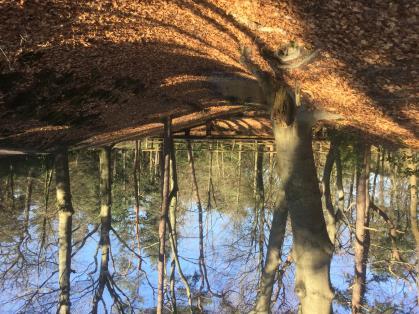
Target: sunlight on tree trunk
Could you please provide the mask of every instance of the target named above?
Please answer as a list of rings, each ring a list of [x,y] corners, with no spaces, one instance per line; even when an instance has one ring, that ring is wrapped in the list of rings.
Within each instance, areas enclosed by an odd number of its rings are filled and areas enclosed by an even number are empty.
[[[290,162],[287,169],[293,169],[286,187],[286,197],[290,212],[294,243],[293,256],[296,263],[296,292],[300,299],[302,313],[330,313],[333,296],[329,276],[330,264],[332,253],[332,245],[328,236],[321,205],[320,193],[318,187],[311,147],[311,132],[307,132],[305,137],[300,137],[299,143],[295,143],[295,154],[289,153],[285,163]],[[276,138],[285,137],[286,141],[293,137],[298,131],[299,126],[295,126],[292,130],[281,130]],[[281,153],[284,153],[285,145],[281,145]],[[291,132],[292,136],[288,137],[285,133]]]
[[[416,170],[415,155],[412,151],[410,155],[410,160],[408,168],[410,172],[409,180],[410,194],[410,220],[412,233],[414,237],[415,241],[416,253],[416,259],[419,259],[419,232],[417,222],[417,205],[418,207],[417,198],[417,181]],[[416,280],[416,286],[419,290],[419,263],[417,260],[416,265],[416,271],[417,275]],[[418,291],[417,301],[419,302],[419,293]]]
[[[338,196],[338,210],[343,213],[344,209],[344,194],[342,174],[342,164],[339,149],[336,152],[336,181]]]
[[[354,281],[352,291],[352,313],[362,313],[364,294],[365,294],[366,276],[366,265],[368,257],[370,237],[369,230],[364,227],[369,227],[369,179],[370,149],[369,145],[361,143],[359,146],[359,150],[357,170],[356,195],[356,218],[354,250],[355,256],[355,270]]]
[[[293,236],[293,259],[296,264],[296,278],[295,289],[300,301],[300,309],[302,314],[313,313],[331,313],[333,294],[330,282],[329,273],[333,247],[328,235],[322,209],[321,198],[315,166],[312,148],[312,125],[319,119],[333,118],[333,115],[321,112],[298,111],[294,101],[285,88],[281,87],[274,93],[271,115],[277,153],[279,175],[284,191],[286,203],[290,213]],[[269,313],[269,307],[265,306],[269,302],[273,287],[265,287],[266,295],[257,301],[257,305],[261,304],[261,310],[257,309],[256,313]],[[280,248],[278,243],[276,256],[269,252],[267,260],[276,268],[276,260],[280,258]],[[266,284],[272,277],[266,276]],[[281,243],[281,236],[278,234],[278,242]],[[268,267],[265,273],[268,274]],[[269,261],[270,257],[273,261]]]
[[[72,234],[72,221],[73,209],[71,200],[70,181],[69,177],[68,158],[66,150],[61,150],[55,154],[56,190],[56,194],[59,219],[58,235],[59,241],[59,288],[60,286],[58,313],[63,314],[70,313],[70,280],[71,266]]]

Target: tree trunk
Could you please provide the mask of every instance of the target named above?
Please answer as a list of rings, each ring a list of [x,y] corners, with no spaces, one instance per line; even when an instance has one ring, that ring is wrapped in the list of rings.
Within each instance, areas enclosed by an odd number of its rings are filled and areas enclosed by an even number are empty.
[[[203,210],[196,176],[192,148],[190,141],[188,139],[187,144],[189,165],[190,165],[193,187],[197,199],[198,215],[199,239],[199,258],[200,280],[200,289],[199,287],[200,295],[198,301],[198,306],[201,312],[203,312],[202,305],[201,307],[200,301],[201,295],[203,291],[205,285],[206,269],[204,253],[204,244],[203,240],[204,235],[203,224]]]
[[[362,313],[363,298],[365,293],[366,273],[366,266],[368,257],[370,236],[368,229],[364,228],[369,226],[369,174],[370,152],[370,146],[365,144],[359,144],[359,157],[360,159],[357,166],[356,201],[356,215],[355,238],[354,248],[355,258],[355,272],[352,296],[352,313]]]
[[[296,124],[291,127],[275,130],[275,136],[278,154],[280,167],[283,171],[280,178],[287,182],[285,188],[286,197],[289,208],[293,233],[293,258],[296,264],[296,292],[300,300],[302,313],[331,313],[333,294],[330,282],[329,273],[333,247],[328,235],[322,210],[321,199],[315,167],[311,143],[311,127]]]
[[[169,117],[164,120],[164,138],[162,156],[162,174],[161,178],[163,179],[162,186],[162,201],[159,225],[159,248],[158,271],[158,291],[157,310],[157,314],[161,314],[163,312],[164,300],[164,286],[165,264],[165,250],[166,228],[166,223],[168,219],[168,214],[170,198],[169,196],[170,190],[170,145],[172,133],[171,126],[171,118]]]
[[[172,253],[171,269],[170,280],[170,286],[172,301],[173,313],[177,313],[176,297],[175,290],[175,270],[177,267],[177,271],[185,287],[186,293],[188,299],[189,309],[190,313],[192,313],[192,299],[191,290],[188,282],[182,270],[179,260],[177,246],[177,226],[176,219],[177,202],[178,186],[177,179],[176,160],[174,146],[171,140],[171,159],[170,163],[171,167],[170,190],[170,199],[169,218],[167,223],[169,232],[169,237]]]
[[[60,286],[58,313],[63,314],[70,313],[70,279],[71,267],[72,235],[72,216],[74,211],[72,206],[71,197],[69,173],[67,150],[60,150],[55,154],[56,192],[57,204],[59,216],[59,228],[58,232],[59,242],[59,288]]]
[[[322,209],[321,198],[315,166],[312,147],[312,124],[319,119],[334,118],[329,114],[320,112],[298,111],[292,98],[282,87],[276,91],[271,114],[275,139],[280,180],[284,186],[285,196],[290,215],[293,234],[293,259],[296,264],[296,278],[295,289],[300,301],[301,313],[331,313],[333,294],[330,282],[329,273],[333,247],[329,239]]]
[[[381,162],[381,172],[379,186],[379,199],[378,201],[381,206],[384,206],[384,195],[385,191],[384,180],[385,168],[384,170],[385,162],[385,151],[383,147],[382,151]]]
[[[306,113],[305,117],[303,111],[293,124],[285,126],[281,119],[282,125],[274,118],[274,132],[281,179],[285,182],[285,194],[290,214],[293,233],[293,258],[296,264],[296,292],[300,299],[301,313],[331,313],[333,296],[329,275],[330,265],[333,250],[333,246],[328,236],[321,203],[321,199],[312,148],[312,126],[315,120],[330,117],[327,113],[318,112]],[[294,110],[287,116],[292,117]]]
[[[40,248],[40,253],[44,248],[47,237],[47,229],[48,211],[49,195],[53,172],[53,166],[50,170],[47,161],[46,166],[45,177],[44,198],[44,212],[43,217],[42,230]]]
[[[33,182],[33,168],[31,167],[28,172],[27,179],[27,183],[26,196],[24,214],[24,236],[28,235],[29,229],[30,208],[32,200]]]
[[[380,151],[379,149],[377,153],[376,166],[374,172],[374,176],[371,197],[370,197],[373,202],[377,201],[375,200],[377,181],[378,175],[380,171],[381,149]]]
[[[237,193],[236,201],[237,207],[237,212],[239,209],[240,196],[241,188],[241,182],[242,170],[241,168],[242,164],[241,159],[242,161],[242,143],[239,143],[238,163],[238,174]],[[212,161],[212,157],[211,155],[211,159]],[[212,155],[212,152],[211,153]]]
[[[176,158],[175,158],[173,146],[171,144],[171,153],[170,168],[171,172],[170,181],[170,193],[169,218],[167,224],[169,232],[169,239],[171,247],[172,253],[170,280],[170,288],[172,307],[172,312],[176,314],[177,312],[177,305],[175,287],[175,277],[176,261],[178,261],[177,242],[177,226],[176,211],[177,203],[178,189],[176,169]],[[190,298],[190,291],[189,286],[187,287],[188,301]],[[183,274],[181,269],[179,267],[179,272]]]
[[[340,154],[339,149],[336,152],[336,181],[338,196],[338,207],[341,212],[345,211],[344,210],[344,191],[343,184],[342,167]]]
[[[15,208],[14,181],[14,168],[12,163],[10,163],[9,168],[9,173],[7,185],[7,198],[10,203],[11,208],[12,212]]]
[[[135,141],[134,165],[133,169],[134,180],[135,212],[136,237],[138,252],[139,256],[141,256],[141,248],[140,227],[140,221],[139,212],[140,204],[139,200],[140,184],[141,171],[140,164],[141,160],[140,159],[140,154],[141,142]],[[143,260],[139,259],[138,269],[141,269],[142,261]]]
[[[256,213],[258,216],[258,225],[259,233],[258,237],[259,255],[259,260],[260,274],[262,275],[263,271],[264,259],[263,261],[264,255],[264,248],[265,236],[264,232],[265,218],[265,213],[264,209],[265,203],[264,191],[263,172],[263,148],[264,148],[263,144],[257,145],[256,166]]]
[[[297,93],[294,98],[281,83],[262,71],[249,59],[249,49],[245,47],[242,51],[241,61],[257,78],[267,105],[271,110],[271,117],[276,147],[279,172],[279,177],[284,187],[286,201],[290,215],[293,234],[293,259],[296,264],[296,292],[299,297],[301,313],[331,313],[333,294],[330,282],[329,273],[333,247],[328,236],[321,203],[321,198],[315,166],[312,147],[312,127],[315,121],[340,118],[338,116],[326,112],[305,110],[302,105],[297,108],[295,99],[300,98]]]
[[[282,249],[286,227],[286,224],[288,213],[285,203],[284,190],[278,192],[282,194],[279,206],[274,210],[266,256],[266,259],[262,275],[254,313],[268,313],[270,310],[271,299],[275,277],[276,274],[281,263]]]
[[[323,192],[323,200],[325,212],[325,218],[327,226],[327,229],[330,241],[333,243],[335,242],[336,232],[336,215],[332,201],[330,186],[330,179],[334,163],[336,159],[336,155],[338,150],[338,144],[336,138],[333,138],[330,144],[330,148],[326,158],[323,174],[322,182]]]
[[[410,220],[412,233],[414,237],[416,246],[416,258],[419,259],[419,232],[417,222],[417,190],[416,163],[414,162],[415,158],[413,151],[410,156],[411,160],[408,166],[410,173],[409,179],[410,193]],[[416,265],[416,273],[419,274],[419,263],[417,260]],[[416,276],[416,284],[419,288],[419,276]],[[418,303],[419,301],[419,292],[418,294]]]
[[[108,265],[109,261],[110,241],[109,234],[111,226],[111,173],[112,175],[111,166],[111,148],[109,147],[100,149],[99,156],[100,165],[99,169],[100,173],[100,215],[101,225],[100,240],[99,244],[101,249],[101,259],[99,279],[98,287],[95,293],[93,301],[92,313],[98,313],[98,303],[102,298],[104,289],[107,282],[109,274]]]

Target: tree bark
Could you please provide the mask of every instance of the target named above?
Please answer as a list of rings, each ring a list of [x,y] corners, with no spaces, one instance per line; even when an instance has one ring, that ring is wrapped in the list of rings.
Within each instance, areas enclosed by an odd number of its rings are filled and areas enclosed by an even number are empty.
[[[203,232],[204,234],[203,227],[203,210],[196,176],[192,148],[190,141],[188,139],[187,144],[189,165],[190,165],[193,187],[197,199],[198,215],[199,239],[199,258],[200,280],[200,285],[199,292],[200,290],[200,295],[198,299],[198,306],[201,312],[203,311],[200,301],[201,295],[205,286],[206,270],[204,251]]]
[[[374,172],[374,176],[372,190],[371,197],[370,197],[373,202],[375,202],[375,200],[377,181],[378,175],[380,171],[381,149],[380,151],[379,149],[377,153],[376,166]]]
[[[413,152],[411,152],[410,157],[411,159],[408,166],[410,173],[409,179],[410,195],[410,220],[412,233],[414,237],[416,246],[416,258],[419,259],[419,231],[417,223],[417,183],[416,168],[415,157]],[[416,265],[416,273],[419,274],[419,263],[417,260]],[[417,274],[416,279],[416,284],[419,288],[419,277]],[[419,292],[417,298],[419,303]]]
[[[138,255],[141,256],[141,248],[140,227],[140,220],[139,213],[140,203],[139,198],[140,188],[140,184],[141,170],[140,166],[141,158],[140,154],[141,142],[135,140],[134,167],[133,171],[134,179],[134,183],[135,209],[135,213],[136,237],[137,241]],[[140,257],[139,262],[138,269],[141,269],[142,261]]]
[[[301,313],[332,313],[331,305],[333,297],[330,281],[329,273],[333,247],[328,236],[321,205],[321,199],[315,167],[311,143],[311,128],[297,123],[289,128],[282,128],[274,132],[279,156],[284,155],[279,161],[281,169],[287,169],[281,174],[281,178],[288,176],[287,183],[285,187],[286,197],[289,208],[294,239],[293,258],[296,263],[296,292],[301,301]]]
[[[185,287],[186,293],[188,299],[189,309],[190,313],[192,313],[192,299],[191,290],[188,282],[182,270],[179,259],[178,255],[177,244],[177,227],[176,219],[177,201],[178,187],[175,152],[172,140],[171,143],[171,159],[170,163],[171,167],[170,190],[170,199],[169,218],[167,223],[169,232],[169,237],[172,253],[170,281],[171,296],[172,298],[173,313],[177,313],[177,309],[174,278],[175,274],[175,270],[177,267],[177,271]]]
[[[381,162],[381,168],[380,166],[381,172],[379,186],[379,199],[378,201],[381,206],[384,206],[384,195],[385,191],[384,180],[385,167],[384,169],[385,163],[385,151],[383,147],[382,151]]]
[[[293,259],[296,264],[296,292],[300,300],[301,313],[331,313],[333,296],[329,275],[333,246],[328,236],[321,203],[321,198],[315,166],[312,147],[312,125],[319,120],[339,119],[339,116],[321,111],[313,111],[307,110],[302,106],[297,107],[295,99],[300,97],[296,94],[294,98],[281,83],[255,65],[249,57],[249,48],[245,47],[242,51],[241,61],[256,77],[263,93],[267,107],[271,109],[271,116],[276,148],[280,180],[284,186],[285,197],[291,220],[293,235]],[[270,58],[265,50],[264,55],[270,64]],[[280,78],[281,73],[277,73]]]
[[[242,161],[241,163],[242,157],[242,143],[239,143],[238,162],[238,174],[237,193],[236,201],[237,207],[237,211],[239,210],[239,206],[241,189],[241,184],[242,168],[241,170]],[[212,155],[211,156],[211,162],[212,160]],[[210,153],[212,154],[212,152]]]
[[[368,257],[370,237],[369,234],[369,230],[364,227],[369,227],[369,175],[370,153],[370,146],[363,143],[359,145],[359,158],[357,168],[356,199],[356,218],[354,251],[355,255],[355,272],[352,295],[352,313],[362,313],[363,300],[365,292],[366,276],[366,266]]]
[[[338,203],[339,211],[343,212],[344,210],[344,193],[343,184],[342,167],[340,154],[339,149],[336,152],[336,181],[338,196]]]
[[[312,126],[318,119],[333,118],[333,116],[320,112],[311,112],[297,109],[293,99],[284,88],[280,87],[274,94],[271,115],[275,140],[280,180],[284,186],[285,200],[290,213],[293,236],[293,259],[296,264],[296,278],[295,289],[300,301],[301,313],[331,313],[333,294],[330,282],[329,273],[333,247],[329,239],[322,209],[321,198],[315,166],[312,148]],[[267,313],[266,307],[258,313]]]
[[[64,314],[70,313],[70,284],[71,262],[72,240],[72,216],[74,212],[72,205],[71,197],[67,150],[62,149],[55,154],[56,194],[59,217],[59,227],[58,231],[59,245],[59,285],[60,289],[59,298],[59,303],[57,313]]]
[[[47,228],[48,212],[49,194],[53,173],[53,167],[49,170],[48,163],[47,161],[46,166],[45,177],[44,198],[44,210],[42,227],[42,231],[40,247],[40,253],[44,248],[47,237]]]
[[[158,291],[157,310],[157,314],[161,314],[163,312],[164,300],[164,286],[165,264],[165,250],[166,228],[166,223],[168,219],[168,214],[170,199],[169,195],[170,191],[170,145],[172,133],[171,126],[171,118],[169,117],[164,120],[164,138],[162,156],[162,174],[161,178],[163,179],[162,186],[162,201],[159,225],[159,247],[158,270]]]
[[[172,312],[176,314],[177,312],[177,304],[175,286],[175,275],[176,265],[179,261],[178,262],[177,241],[177,223],[176,212],[177,208],[178,186],[177,182],[176,161],[174,147],[171,141],[171,153],[170,168],[171,172],[170,181],[170,194],[169,211],[167,225],[169,233],[169,240],[171,247],[172,254],[171,259],[170,285],[170,289],[172,306]],[[186,289],[188,297],[188,302],[190,299],[190,291],[189,286],[186,281]],[[181,273],[181,279],[184,279],[183,273],[179,265],[178,272]]]
[[[333,243],[335,242],[336,232],[336,215],[334,207],[332,201],[330,185],[330,179],[334,163],[335,163],[338,147],[337,138],[332,138],[329,151],[327,155],[323,173],[322,183],[323,191],[323,200],[325,212],[325,218],[327,226],[327,229],[330,241]]]
[[[285,197],[284,192],[282,189],[280,200],[279,206],[274,210],[273,215],[265,263],[262,274],[259,290],[257,297],[254,313],[268,313],[270,310],[271,300],[275,276],[281,263],[282,249],[286,227],[286,223],[288,214],[288,210],[285,204]]]
[[[293,233],[293,258],[296,264],[296,276],[295,289],[300,301],[301,313],[331,313],[333,294],[330,282],[329,273],[333,247],[328,235],[322,209],[321,198],[315,166],[312,148],[312,125],[317,119],[327,117],[327,114],[312,112],[300,112],[293,123],[289,123],[296,114],[296,109],[284,113],[287,118],[274,116],[278,113],[278,104],[274,102],[272,117],[278,160],[278,166],[280,170],[280,179],[285,183],[285,195],[290,214]],[[293,103],[289,95],[285,102]]]
[[[99,169],[100,173],[100,213],[101,227],[99,244],[101,249],[101,258],[99,278],[98,286],[93,300],[92,313],[98,313],[98,303],[102,298],[105,286],[108,280],[109,272],[108,267],[109,261],[110,241],[109,234],[111,226],[111,173],[112,175],[111,166],[111,148],[109,147],[100,149],[99,156],[100,165]]]
[[[15,204],[14,185],[14,168],[12,163],[10,163],[9,168],[9,174],[7,182],[7,198],[10,203],[11,208],[12,212],[15,208]]]
[[[29,228],[30,208],[32,200],[33,182],[33,168],[31,167],[28,172],[27,179],[27,183],[26,196],[24,214],[24,233],[25,237],[28,234]]]
[[[264,232],[265,218],[265,212],[264,208],[265,204],[264,188],[263,175],[263,148],[264,148],[263,144],[257,145],[256,166],[256,213],[258,216],[258,226],[259,232],[258,236],[259,256],[259,260],[260,274],[262,275],[263,271],[264,261],[264,248],[265,236]]]

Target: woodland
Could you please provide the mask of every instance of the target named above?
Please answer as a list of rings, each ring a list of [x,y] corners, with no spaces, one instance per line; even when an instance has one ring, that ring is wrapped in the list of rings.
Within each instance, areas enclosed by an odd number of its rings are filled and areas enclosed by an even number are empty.
[[[412,313],[418,308],[419,236],[417,221],[417,184],[419,136],[417,25],[419,10],[414,1],[188,0],[150,0],[138,1],[0,0],[0,222],[0,311],[6,313],[344,313]]]

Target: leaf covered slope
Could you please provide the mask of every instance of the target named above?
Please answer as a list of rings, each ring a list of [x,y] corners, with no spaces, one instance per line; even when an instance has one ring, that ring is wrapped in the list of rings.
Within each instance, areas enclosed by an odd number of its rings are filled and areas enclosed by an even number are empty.
[[[264,49],[274,51],[291,40],[311,49],[320,49],[320,57],[304,68],[286,71],[282,77],[290,87],[300,84],[304,100],[314,106],[341,114],[345,118],[340,124],[414,148],[419,148],[418,130],[417,49],[417,21],[418,11],[413,2],[349,1],[255,1],[247,0],[97,1],[52,0],[48,1],[16,1],[0,0],[0,145],[44,149],[58,144],[93,143],[129,135],[142,134],[161,128],[161,118],[169,114],[176,118],[179,126],[191,125],[197,121],[239,110],[241,103],[221,96],[212,86],[209,77],[218,76],[248,78],[252,75],[240,64],[240,49],[247,45],[252,51],[252,59],[266,72],[272,71],[261,55]]]

